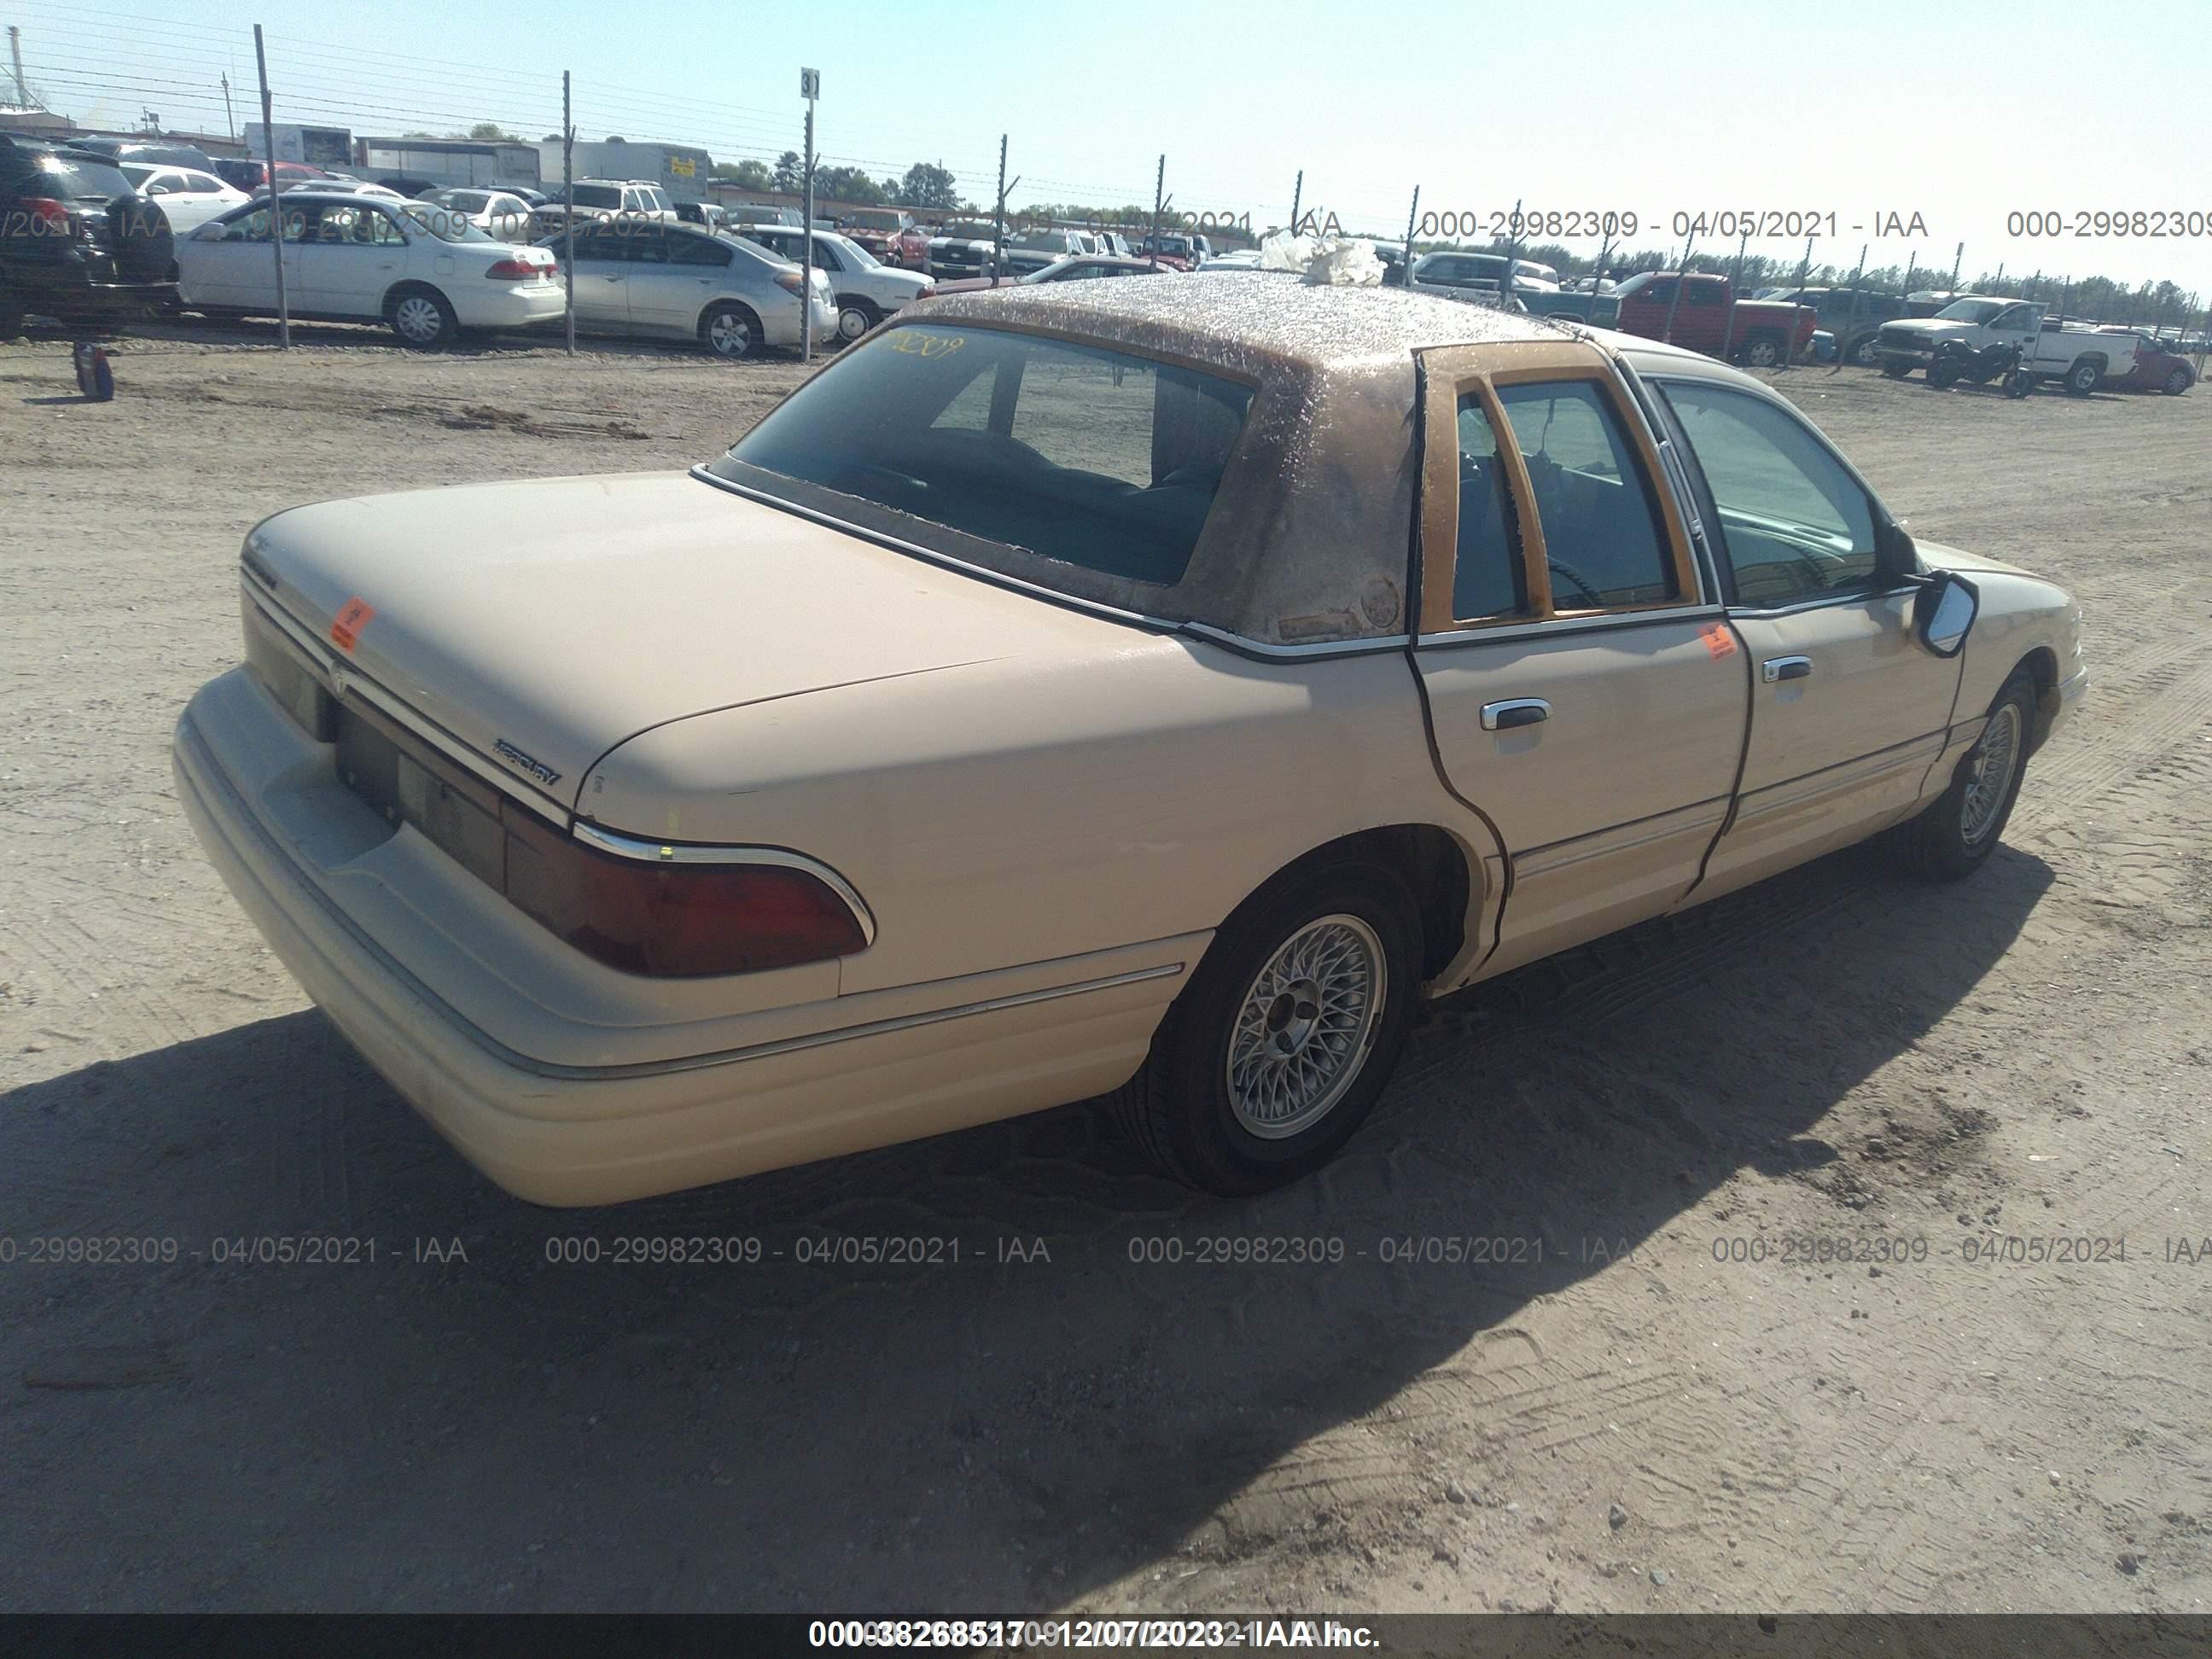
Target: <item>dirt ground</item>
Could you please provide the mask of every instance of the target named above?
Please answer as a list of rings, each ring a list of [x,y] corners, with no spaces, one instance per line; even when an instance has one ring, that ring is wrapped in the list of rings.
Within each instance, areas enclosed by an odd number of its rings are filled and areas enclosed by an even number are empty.
[[[288,359],[257,329],[125,341],[112,404],[79,403],[60,340],[0,347],[0,1609],[777,1609],[987,1616],[1049,1610],[2205,1609],[2212,1591],[2212,1224],[2201,1175],[2212,1148],[2212,866],[2203,805],[2212,779],[2212,396],[2003,398],[1814,369],[1781,378],[1923,536],[2025,562],[2084,600],[2095,682],[2076,723],[2034,762],[2004,849],[1966,885],[1910,885],[1863,848],[1463,996],[1431,1018],[1376,1118],[1322,1177],[1247,1204],[1194,1198],[1144,1173],[1088,1108],[598,1213],[539,1212],[492,1189],[420,1123],[307,1004],[224,893],[176,811],[166,750],[181,703],[238,657],[236,547],[258,517],[308,499],[517,475],[675,467],[716,453],[802,372],[665,352],[404,354],[368,332],[310,328]],[[616,1264],[620,1239],[758,1239],[757,1266]],[[237,1261],[258,1237],[374,1240],[375,1259],[311,1267]],[[175,1240],[169,1262],[37,1263],[38,1239]],[[957,1264],[898,1267],[836,1260],[847,1241],[889,1236],[957,1241]],[[1504,1239],[1510,1261],[1423,1260],[1425,1240]],[[1253,1240],[1311,1239],[1321,1265],[1240,1264]],[[2052,1262],[2044,1241],[2124,1238],[2124,1260]],[[1851,1260],[1782,1261],[1800,1237],[1840,1244]]]

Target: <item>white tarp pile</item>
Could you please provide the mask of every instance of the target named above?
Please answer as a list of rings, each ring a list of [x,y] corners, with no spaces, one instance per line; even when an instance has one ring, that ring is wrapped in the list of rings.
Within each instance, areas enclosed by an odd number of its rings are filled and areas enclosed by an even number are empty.
[[[1385,268],[1369,240],[1336,236],[1310,236],[1279,232],[1263,240],[1260,248],[1260,269],[1299,272],[1306,283],[1316,285],[1371,287],[1382,285]]]

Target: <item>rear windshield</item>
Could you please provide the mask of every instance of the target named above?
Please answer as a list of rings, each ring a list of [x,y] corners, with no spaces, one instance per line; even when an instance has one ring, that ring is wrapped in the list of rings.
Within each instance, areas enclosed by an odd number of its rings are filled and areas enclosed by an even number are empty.
[[[574,191],[574,205],[585,207],[619,209],[622,205],[622,192],[618,188],[591,185],[576,185]]]
[[[131,182],[117,167],[82,155],[69,156],[49,155],[39,158],[40,187],[62,200],[108,200],[134,192]]]
[[[977,563],[990,560],[969,538],[1018,547],[1085,570],[1166,586],[1182,579],[1244,422],[1253,392],[1238,383],[1107,349],[989,329],[928,324],[901,326],[857,349],[788,398],[712,469],[720,475]]]

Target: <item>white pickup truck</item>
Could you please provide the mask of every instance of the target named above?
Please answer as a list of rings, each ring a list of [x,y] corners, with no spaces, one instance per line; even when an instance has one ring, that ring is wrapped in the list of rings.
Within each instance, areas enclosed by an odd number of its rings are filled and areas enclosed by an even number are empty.
[[[2021,346],[2029,368],[2038,379],[2060,379],[2069,392],[2086,396],[2107,378],[2128,374],[2135,365],[2136,344],[2126,337],[2100,333],[2089,326],[2045,320],[2040,303],[1969,295],[1957,299],[1931,317],[1899,319],[1881,326],[1876,346],[1882,373],[1898,379],[1929,366],[1939,344],[1953,340],[1977,350],[1998,342]]]

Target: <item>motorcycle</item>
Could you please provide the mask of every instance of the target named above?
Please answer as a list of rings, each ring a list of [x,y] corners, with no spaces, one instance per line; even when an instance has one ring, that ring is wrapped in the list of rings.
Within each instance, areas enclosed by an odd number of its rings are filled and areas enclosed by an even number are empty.
[[[1945,388],[1962,380],[1979,384],[1998,381],[2008,398],[2024,398],[2032,391],[2034,377],[2027,367],[2025,352],[2016,343],[1995,342],[1978,349],[1959,340],[1947,340],[1938,345],[1926,374],[1930,385]]]

